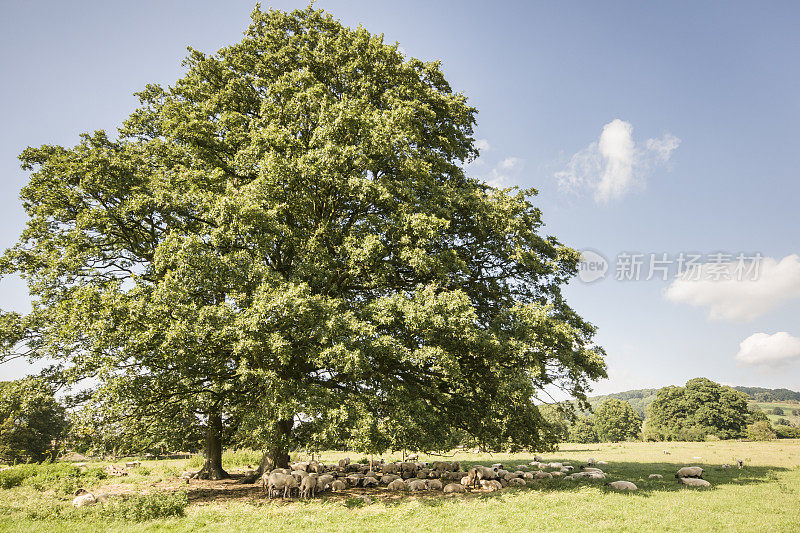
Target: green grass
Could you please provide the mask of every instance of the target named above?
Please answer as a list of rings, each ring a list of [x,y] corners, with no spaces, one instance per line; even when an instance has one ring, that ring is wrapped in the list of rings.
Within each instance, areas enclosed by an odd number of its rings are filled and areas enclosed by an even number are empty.
[[[750,402],[750,403],[758,406],[767,416],[770,422],[774,425],[779,418],[785,418],[792,424],[796,426],[800,425],[800,416],[796,416],[792,414],[793,410],[800,409],[800,403],[774,402]],[[783,409],[785,414],[783,416],[771,414],[771,410],[776,407],[779,407]]]
[[[242,495],[219,498],[199,497],[200,493],[166,474],[185,468],[190,461],[147,461],[138,473],[128,475],[131,491],[152,492],[157,479],[163,479],[179,490],[194,490],[184,516],[150,519],[144,513],[134,521],[125,513],[111,517],[96,510],[71,509],[70,498],[55,491],[38,491],[24,484],[0,492],[0,531],[40,532],[103,531],[141,532],[146,531],[224,532],[289,530],[294,531],[527,531],[531,530],[562,531],[800,531],[800,439],[766,442],[735,442],[583,444],[564,444],[558,452],[543,455],[549,460],[583,463],[590,457],[610,462],[604,468],[610,481],[621,479],[632,481],[641,489],[634,493],[618,493],[608,490],[602,481],[567,482],[559,480],[543,480],[536,487],[451,497],[436,493],[421,496],[403,495],[366,505],[347,505],[348,497],[322,497],[306,502],[267,501],[258,491],[242,491]],[[673,476],[678,466],[698,464],[707,469],[704,477],[712,483],[711,489],[695,489],[679,486]],[[466,465],[475,463],[515,465],[529,462],[533,454],[458,454],[454,457]],[[322,461],[332,462],[347,455],[356,462],[362,454],[322,453]],[[233,470],[245,457],[244,451],[229,455],[225,467]],[[733,464],[738,458],[745,459],[745,470],[720,468],[723,463]],[[119,483],[120,479],[97,480],[98,489]],[[662,473],[663,480],[649,480],[649,473]],[[150,509],[151,503],[140,503],[134,509]],[[439,457],[422,456],[421,461]]]

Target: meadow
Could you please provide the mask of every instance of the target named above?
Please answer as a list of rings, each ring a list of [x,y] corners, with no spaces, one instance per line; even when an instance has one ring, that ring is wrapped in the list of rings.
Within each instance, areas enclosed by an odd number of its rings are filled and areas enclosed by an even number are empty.
[[[532,487],[460,495],[392,493],[383,489],[352,489],[345,494],[325,494],[308,501],[269,501],[258,486],[237,484],[235,480],[221,482],[178,480],[182,470],[200,465],[200,459],[143,462],[125,477],[104,477],[99,473],[105,463],[90,463],[88,470],[76,476],[74,466],[65,463],[25,467],[27,477],[10,488],[0,488],[0,531],[38,532],[109,531],[139,532],[150,531],[370,531],[529,531],[533,530],[560,531],[800,531],[800,439],[763,442],[746,442],[563,444],[558,451],[543,455],[548,460],[585,464],[589,457],[608,462],[605,481],[540,480]],[[533,454],[479,454],[460,452],[450,459],[469,464],[523,465],[533,459]],[[106,505],[75,509],[71,507],[72,493],[78,484],[96,492],[124,495],[152,495],[134,498],[119,496]],[[712,488],[694,489],[678,485],[673,473],[684,465],[703,465]],[[259,459],[256,452],[241,451],[225,453],[225,467],[234,475]],[[625,479],[636,483],[640,490],[630,493],[609,491],[604,482]],[[327,463],[349,455],[353,461],[364,459],[356,453],[328,452],[316,457]],[[745,469],[722,469],[724,463],[735,465],[737,458],[745,460]],[[353,496],[367,493],[373,501],[367,504]],[[9,479],[8,470],[0,472],[0,486]],[[147,519],[151,511],[156,515],[175,514],[165,518]],[[438,460],[442,457],[422,455],[420,461]],[[661,473],[664,479],[648,479],[650,473]],[[387,460],[398,456],[384,455]]]

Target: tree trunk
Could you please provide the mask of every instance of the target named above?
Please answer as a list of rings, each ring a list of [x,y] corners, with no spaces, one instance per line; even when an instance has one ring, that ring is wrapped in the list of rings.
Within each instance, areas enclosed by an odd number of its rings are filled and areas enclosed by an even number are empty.
[[[197,475],[198,479],[207,479],[216,480],[230,478],[229,474],[222,468],[222,437],[223,429],[222,414],[218,408],[209,414],[205,443],[205,463],[203,467]]]
[[[272,438],[267,447],[263,453],[261,461],[257,470],[243,479],[241,483],[253,483],[262,476],[263,472],[268,472],[276,468],[289,468],[289,448],[291,431],[294,423],[293,418],[289,418],[277,421],[274,425]]]

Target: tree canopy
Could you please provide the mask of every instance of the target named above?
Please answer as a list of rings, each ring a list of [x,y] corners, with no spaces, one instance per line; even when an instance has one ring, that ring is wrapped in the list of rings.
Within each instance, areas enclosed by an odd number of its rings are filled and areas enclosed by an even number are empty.
[[[727,386],[723,386],[705,378],[696,378],[687,382],[685,387],[665,387],[659,391],[656,400],[651,403],[648,409],[648,414],[646,438],[657,440],[703,440],[709,434],[722,439],[735,438],[743,435],[750,415],[748,410],[747,395]]]
[[[531,202],[535,190],[495,189],[465,174],[464,166],[478,155],[472,135],[476,111],[444,79],[439,63],[407,58],[380,36],[344,26],[327,14],[310,8],[291,12],[255,10],[243,40],[209,55],[191,49],[185,61],[186,74],[169,87],[149,85],[139,95],[141,103],[113,137],[102,131],[83,135],[78,146],[27,148],[20,157],[32,175],[21,196],[29,218],[20,240],[2,259],[2,272],[24,275],[35,303],[29,315],[2,314],[5,351],[58,362],[50,376],[74,384],[90,376],[98,384],[88,405],[102,408],[103,419],[150,442],[203,429],[209,476],[224,476],[219,459],[223,442],[237,440],[266,448],[273,463],[285,463],[289,446],[321,446],[345,442],[359,450],[440,449],[458,429],[489,448],[511,443],[545,449],[556,441],[534,402],[544,387],[557,387],[584,401],[589,381],[605,376],[602,350],[593,343],[595,328],[570,309],[560,290],[575,274],[580,254],[541,232],[542,214]]]
[[[59,444],[65,435],[65,431],[68,425],[64,407],[55,399],[53,391],[46,382],[30,378],[0,383],[0,462],[9,463],[34,461],[40,462],[46,459],[52,459],[57,453]]]
[[[600,441],[609,442],[618,442],[637,438],[641,431],[641,421],[638,415],[631,405],[626,401],[611,398],[604,401],[595,412],[594,419],[594,427]]]

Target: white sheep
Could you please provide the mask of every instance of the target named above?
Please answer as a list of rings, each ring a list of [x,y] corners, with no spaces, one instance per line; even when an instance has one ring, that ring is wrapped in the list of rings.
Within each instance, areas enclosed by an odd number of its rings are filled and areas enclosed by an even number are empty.
[[[482,480],[480,483],[483,488],[491,492],[496,491],[502,489],[502,485],[499,481],[495,480]]]
[[[711,484],[707,481],[703,479],[697,478],[684,478],[682,477],[677,480],[681,484],[692,487],[709,487]]]
[[[520,478],[514,478],[510,480],[509,481],[509,485],[514,486],[526,486],[526,484],[524,480]]]
[[[468,492],[464,485],[457,483],[450,483],[444,486],[443,491],[445,494],[456,493],[463,493]]]
[[[408,486],[409,490],[414,491],[423,491],[428,490],[428,485],[426,480],[417,480],[409,481]]]
[[[348,457],[341,459],[338,462],[339,467],[342,468],[346,468],[350,463],[350,458]]]
[[[407,487],[405,482],[401,479],[399,478],[390,482],[387,488],[390,490],[395,491],[399,491],[406,490]]]
[[[534,474],[534,479],[552,479],[553,477],[551,473],[550,473],[539,471]]]
[[[638,487],[633,483],[628,481],[616,481],[605,484],[615,490],[630,490],[632,491],[637,490]]]
[[[87,506],[95,504],[97,500],[93,494],[88,492],[84,489],[80,489],[75,493],[76,497],[72,500],[72,505],[75,507],[80,507]]]
[[[370,476],[363,478],[361,482],[361,486],[368,488],[378,486],[379,482],[373,477]]]
[[[323,474],[318,477],[317,482],[317,490],[322,491],[327,490],[335,479],[333,475],[327,474]]]
[[[649,477],[651,479],[661,479],[664,477],[660,474],[650,474]]]
[[[704,470],[700,467],[694,466],[692,467],[681,467],[675,475],[676,478],[701,478]]]
[[[432,480],[428,480],[427,484],[429,490],[442,490],[443,488],[442,482],[438,479],[430,479]]]
[[[347,484],[343,481],[339,479],[337,479],[332,482],[331,481],[330,487],[332,491],[337,492],[343,491],[347,489]]]
[[[312,497],[315,495],[316,489],[318,483],[318,479],[317,474],[312,473],[304,477],[300,483],[300,491],[301,497],[306,498]]]

